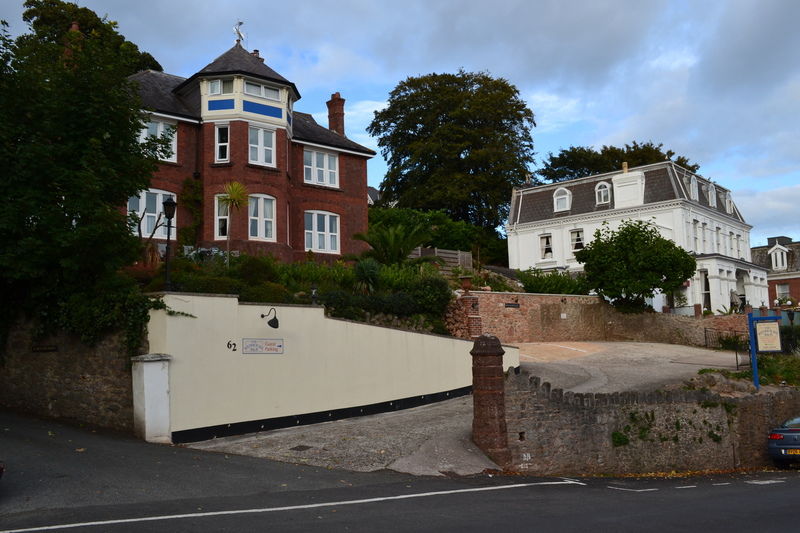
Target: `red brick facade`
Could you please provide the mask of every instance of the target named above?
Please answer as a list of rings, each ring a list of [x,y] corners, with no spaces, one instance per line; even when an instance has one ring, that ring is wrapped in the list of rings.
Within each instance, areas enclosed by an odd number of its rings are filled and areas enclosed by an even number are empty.
[[[215,239],[214,225],[215,221],[214,204],[215,195],[221,194],[226,183],[235,180],[245,185],[249,194],[265,194],[275,198],[274,242],[248,240],[248,213],[246,205],[238,212],[234,211],[230,219],[231,249],[251,254],[271,254],[285,261],[300,260],[306,256],[304,241],[304,212],[308,210],[326,211],[339,215],[340,252],[336,254],[317,254],[320,259],[337,259],[343,254],[357,254],[365,249],[365,243],[352,239],[352,234],[367,231],[367,157],[343,153],[338,153],[339,189],[306,184],[303,179],[303,157],[304,145],[287,139],[286,129],[276,130],[275,168],[248,164],[248,122],[233,120],[230,124],[230,163],[214,163],[214,150],[215,124],[202,124],[178,123],[178,150],[177,163],[162,162],[151,181],[151,187],[176,193],[178,205],[176,217],[179,229],[191,223],[189,210],[181,203],[184,181],[188,178],[201,180],[203,185],[202,227],[197,246],[205,248],[217,247],[224,250],[226,239]]]

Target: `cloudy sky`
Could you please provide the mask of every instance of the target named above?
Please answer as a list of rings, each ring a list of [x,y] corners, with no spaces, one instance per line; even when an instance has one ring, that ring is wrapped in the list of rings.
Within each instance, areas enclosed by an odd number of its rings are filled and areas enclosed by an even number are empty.
[[[701,165],[700,173],[731,190],[752,229],[751,245],[766,244],[767,236],[784,235],[800,239],[800,0],[495,0],[491,2],[444,0],[305,0],[298,2],[268,2],[253,0],[80,0],[76,2],[118,22],[120,32],[154,56],[169,73],[188,77],[235,44],[232,28],[238,19],[244,21],[245,48],[259,49],[267,64],[296,84],[303,96],[296,109],[314,114],[320,123],[327,125],[326,100],[338,90],[346,100],[346,127],[349,138],[377,150],[376,142],[364,132],[374,110],[382,106],[392,88],[404,78],[433,72],[484,71],[512,82],[535,113],[538,126],[533,133],[539,159],[568,146],[613,144],[653,140]],[[0,18],[8,20],[13,36],[27,30],[21,19],[22,0],[0,0]],[[386,168],[380,154],[369,163],[369,182],[378,187]]]

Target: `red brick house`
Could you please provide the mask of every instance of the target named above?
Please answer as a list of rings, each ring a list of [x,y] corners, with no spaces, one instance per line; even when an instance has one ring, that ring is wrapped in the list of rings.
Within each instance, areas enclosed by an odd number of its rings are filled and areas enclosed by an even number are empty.
[[[767,275],[769,300],[768,306],[775,305],[776,300],[781,303],[791,301],[796,307],[800,298],[800,242],[793,242],[790,237],[779,236],[768,238],[767,246],[753,247],[751,250],[753,262],[763,266],[769,270]]]
[[[327,128],[317,124],[311,115],[293,110],[300,96],[296,86],[266,65],[257,50],[249,53],[238,43],[188,79],[156,71],[141,71],[130,78],[138,84],[142,102],[151,119],[145,136],[173,132],[173,156],[161,162],[148,190],[129,200],[128,210],[141,216],[144,236],[150,235],[155,227],[154,240],[166,243],[166,227],[158,227],[164,199],[172,195],[178,205],[171,236],[174,241],[176,230],[197,225],[196,247],[224,249],[230,233],[231,249],[253,254],[271,254],[285,261],[303,259],[309,250],[327,260],[362,251],[366,244],[352,239],[353,234],[367,230],[367,160],[376,153],[346,138],[344,126],[344,100],[337,91],[327,103],[330,121]],[[245,185],[249,195],[248,205],[231,213],[220,199],[225,184],[234,180]],[[192,200],[190,194],[183,198],[187,179],[197,180],[203,197]]]

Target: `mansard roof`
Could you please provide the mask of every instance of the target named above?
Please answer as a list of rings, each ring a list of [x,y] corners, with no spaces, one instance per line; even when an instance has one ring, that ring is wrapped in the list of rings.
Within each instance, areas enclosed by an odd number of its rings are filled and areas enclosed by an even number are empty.
[[[545,185],[533,185],[517,190],[512,200],[512,207],[508,224],[524,224],[579,215],[589,215],[602,212],[615,212],[612,178],[622,175],[622,170]],[[726,211],[726,197],[730,191],[669,161],[631,168],[629,173],[640,172],[644,175],[644,201],[641,207],[668,201],[681,201],[691,204],[698,205],[716,212],[721,215],[745,223],[737,208],[733,204],[731,214]],[[564,188],[571,192],[571,207],[568,211],[554,212],[553,195],[558,188]],[[605,204],[596,204],[595,187],[602,182],[607,182],[612,188],[610,203]],[[698,184],[698,196],[697,200],[690,198],[691,182],[694,177]],[[710,200],[712,193],[717,198],[714,206]]]
[[[289,81],[264,63],[264,59],[249,52],[237,41],[235,45],[174,89],[179,91],[198,77],[203,77],[238,74],[268,81],[290,87],[294,93],[295,100],[300,99],[300,95],[294,83]]]
[[[767,245],[754,247],[751,248],[752,261],[761,266],[771,270],[772,264],[770,256],[770,252],[779,247],[786,251],[786,257],[787,267],[783,270],[774,272],[800,272],[800,242],[792,242],[792,239],[787,237],[769,237]]]
[[[310,114],[295,111],[293,115],[294,116],[293,129],[293,139],[299,141],[303,141],[361,153],[370,157],[376,155],[374,151],[350,140],[347,138],[324,127],[319,125]]]
[[[174,89],[186,80],[185,78],[161,72],[150,70],[144,70],[133,75],[128,78],[137,83],[141,100],[144,108],[151,111],[172,115],[181,116],[198,120],[200,114],[199,104],[195,110],[175,93]]]

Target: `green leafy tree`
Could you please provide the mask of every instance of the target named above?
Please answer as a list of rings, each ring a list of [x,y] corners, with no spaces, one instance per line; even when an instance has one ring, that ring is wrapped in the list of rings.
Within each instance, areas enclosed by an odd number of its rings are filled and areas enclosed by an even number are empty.
[[[696,261],[692,256],[671,241],[661,236],[655,225],[649,222],[626,220],[615,230],[611,230],[607,224],[595,232],[593,241],[575,253],[576,260],[583,263],[587,284],[600,295],[610,298],[614,305],[624,310],[638,311],[645,309],[645,299],[653,296],[656,291],[667,293],[677,289],[696,271]]]
[[[604,146],[598,151],[590,147],[576,147],[572,146],[568,149],[562,149],[558,155],[549,154],[542,167],[535,172],[536,176],[548,182],[557,182],[620,170],[623,162],[627,162],[630,168],[669,160],[696,173],[700,165],[690,163],[688,158],[681,156],[676,156],[675,152],[671,150],[664,151],[663,144],[655,144],[651,141],[640,143],[635,141],[622,147]]]
[[[373,259],[384,265],[407,263],[409,254],[416,248],[428,242],[431,236],[425,226],[421,225],[407,226],[403,224],[386,225],[377,223],[370,225],[367,232],[355,234],[353,238],[363,241],[370,245],[371,249],[362,254]]]
[[[236,181],[232,181],[225,184],[223,188],[223,194],[219,198],[219,203],[227,210],[228,220],[226,230],[226,265],[230,265],[230,250],[231,228],[233,210],[239,212],[241,208],[248,203],[248,191],[245,185]]]
[[[101,18],[93,11],[84,7],[80,7],[74,3],[60,0],[27,0],[24,5],[23,20],[31,25],[33,34],[21,37],[22,41],[32,39],[51,44],[63,45],[66,36],[75,21],[78,25],[78,29],[84,36],[102,40],[109,47],[125,59],[129,75],[147,69],[162,71],[162,67],[149,53],[140,51],[137,45],[127,40],[117,32],[117,23],[109,20],[105,17]]]
[[[158,158],[168,148],[163,140],[153,139],[141,144],[138,139],[143,123],[137,93],[127,80],[135,59],[98,35],[69,32],[59,41],[34,33],[11,40],[4,26],[0,41],[0,155],[4,167],[0,193],[9,200],[0,214],[0,288],[3,295],[2,324],[6,329],[19,312],[40,318],[43,325],[66,327],[79,333],[86,339],[94,338],[102,324],[77,319],[91,306],[124,324],[132,321],[124,314],[136,307],[136,324],[146,324],[146,309],[125,284],[113,281],[119,269],[138,258],[141,244],[133,234],[124,211],[127,199],[147,188]],[[101,290],[125,291],[121,298],[111,298],[108,291],[100,300]]]
[[[453,220],[464,221],[491,231],[496,228],[507,218],[512,188],[522,184],[533,161],[533,142],[530,131],[535,124],[533,113],[519,96],[518,90],[505,79],[492,77],[486,73],[471,73],[460,70],[454,74],[429,74],[404,80],[391,92],[386,108],[377,112],[367,131],[376,138],[389,168],[381,185],[382,201],[385,205],[426,210],[442,210]]]

